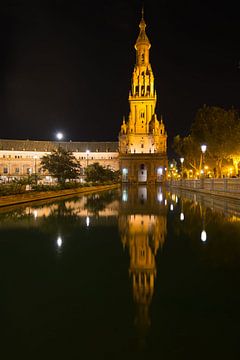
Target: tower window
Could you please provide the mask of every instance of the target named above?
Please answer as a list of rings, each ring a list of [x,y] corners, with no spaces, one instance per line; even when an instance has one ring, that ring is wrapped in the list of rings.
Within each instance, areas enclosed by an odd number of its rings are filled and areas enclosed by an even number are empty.
[[[144,144],[141,144],[141,148],[144,148]]]
[[[143,64],[144,62],[144,52],[141,56],[141,60]]]

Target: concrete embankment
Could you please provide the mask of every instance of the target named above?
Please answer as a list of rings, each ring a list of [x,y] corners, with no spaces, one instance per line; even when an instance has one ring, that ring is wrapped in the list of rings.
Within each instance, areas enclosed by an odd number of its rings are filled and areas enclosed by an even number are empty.
[[[74,196],[107,190],[115,189],[119,187],[119,184],[110,185],[96,186],[78,188],[52,191],[40,192],[31,192],[22,194],[2,196],[0,199],[0,207],[10,206],[22,204],[31,202],[40,201],[57,198],[69,196]]]

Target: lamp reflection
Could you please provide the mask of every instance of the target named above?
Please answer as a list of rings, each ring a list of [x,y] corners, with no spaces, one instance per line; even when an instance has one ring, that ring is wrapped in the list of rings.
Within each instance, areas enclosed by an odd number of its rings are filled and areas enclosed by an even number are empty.
[[[89,227],[90,223],[90,219],[88,215],[86,218],[86,226]]]
[[[207,238],[207,234],[205,230],[202,230],[201,234],[201,238],[202,242],[206,242]]]
[[[61,236],[58,236],[57,241],[57,246],[59,250],[62,246],[63,242]]]

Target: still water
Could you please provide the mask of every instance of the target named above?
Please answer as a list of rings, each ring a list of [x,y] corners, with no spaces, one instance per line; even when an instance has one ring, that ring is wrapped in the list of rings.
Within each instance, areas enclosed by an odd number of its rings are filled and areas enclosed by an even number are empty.
[[[184,358],[199,359],[239,359],[240,312],[240,204],[198,195],[189,192],[173,193],[160,188],[137,187],[111,191],[58,201],[52,201],[15,208],[11,210],[2,209],[0,213],[0,263],[1,315],[1,353],[4,359],[30,358],[35,359],[140,359],[180,359]]]

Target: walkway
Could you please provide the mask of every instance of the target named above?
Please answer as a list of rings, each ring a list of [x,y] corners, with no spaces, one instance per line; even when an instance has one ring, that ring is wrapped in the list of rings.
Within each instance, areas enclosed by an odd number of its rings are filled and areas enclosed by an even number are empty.
[[[9,206],[27,203],[29,202],[45,200],[53,198],[63,197],[71,195],[74,196],[79,196],[78,195],[107,190],[114,189],[118,188],[119,184],[115,184],[113,185],[95,186],[70,189],[56,191],[36,192],[31,192],[22,194],[3,196],[0,200],[0,207]]]

